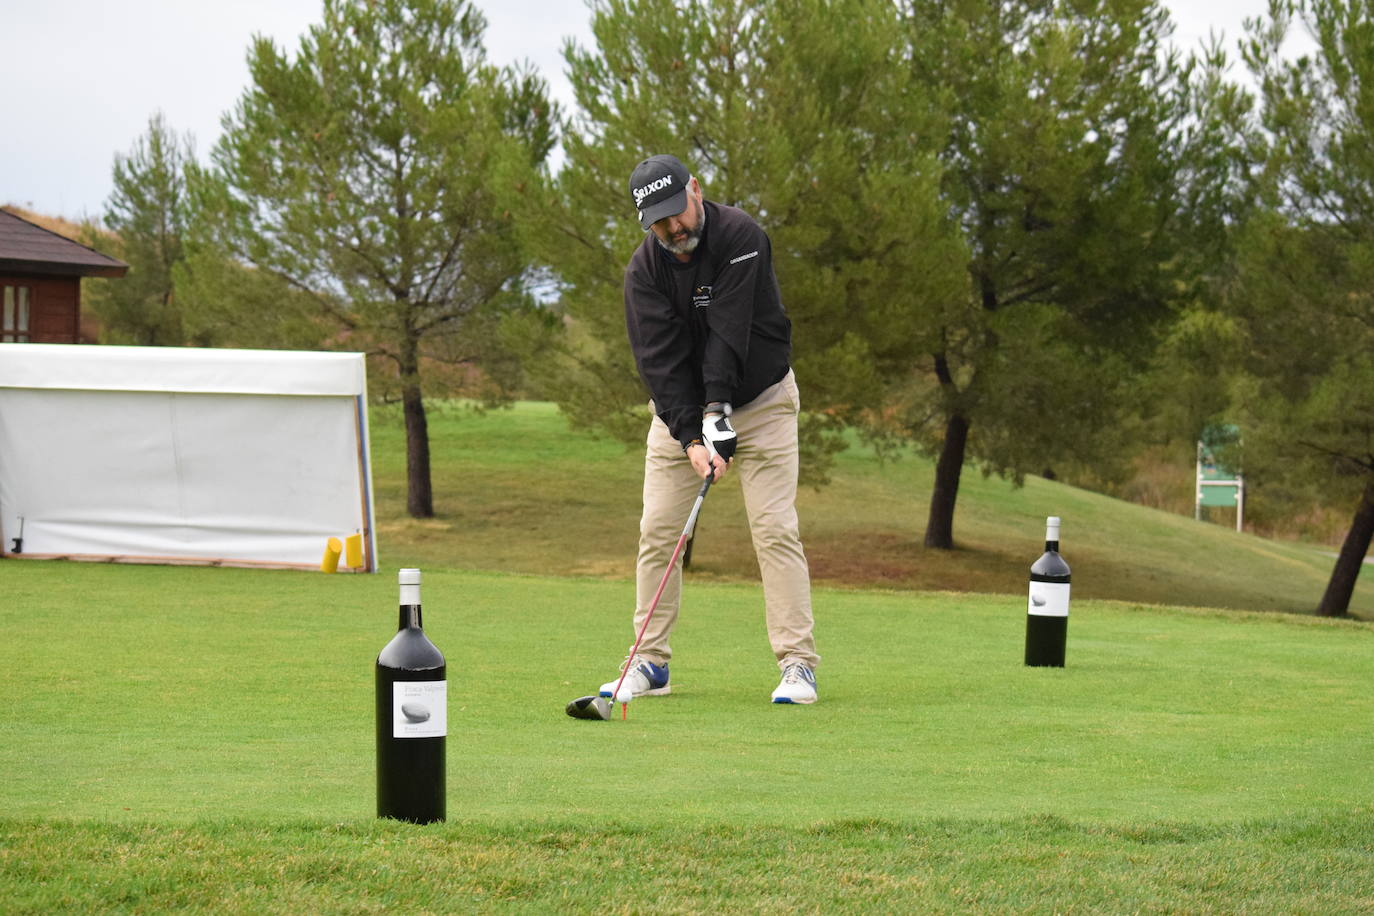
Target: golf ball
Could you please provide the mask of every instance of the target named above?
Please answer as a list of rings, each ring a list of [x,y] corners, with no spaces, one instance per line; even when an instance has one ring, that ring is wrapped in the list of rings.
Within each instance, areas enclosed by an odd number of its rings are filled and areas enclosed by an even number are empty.
[[[634,695],[629,688],[622,688],[616,695],[616,702],[626,703],[630,702],[634,697]]]

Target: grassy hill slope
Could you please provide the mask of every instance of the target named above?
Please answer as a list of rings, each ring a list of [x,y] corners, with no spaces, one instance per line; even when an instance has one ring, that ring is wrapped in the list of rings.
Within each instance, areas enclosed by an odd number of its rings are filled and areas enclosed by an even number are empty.
[[[1335,563],[1327,548],[1261,538],[1033,477],[1021,488],[966,468],[958,502],[955,551],[927,550],[921,545],[933,472],[932,463],[915,455],[884,463],[857,445],[839,456],[832,484],[820,490],[804,490],[799,499],[804,538],[816,583],[841,587],[883,587],[1013,594],[1023,593],[1028,567],[1041,550],[1046,515],[1063,517],[1063,552],[1074,571],[1074,597],[1118,599],[1138,603],[1311,613]],[[612,442],[571,430],[552,404],[523,402],[512,409],[480,413],[441,404],[430,416],[437,517],[423,521],[406,517],[404,431],[397,410],[373,409],[371,429],[381,558],[384,564],[614,578],[632,576],[640,501],[642,455]],[[737,478],[727,478],[707,499],[693,552],[692,575],[698,579],[732,581],[758,578]],[[1367,573],[1357,589],[1351,612],[1362,619],[1374,619],[1374,582]]]

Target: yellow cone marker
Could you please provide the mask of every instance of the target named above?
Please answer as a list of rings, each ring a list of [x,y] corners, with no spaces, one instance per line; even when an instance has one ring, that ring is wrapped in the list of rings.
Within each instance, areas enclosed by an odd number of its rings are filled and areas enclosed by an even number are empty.
[[[337,569],[343,546],[342,541],[336,537],[330,537],[327,541],[320,567],[321,571],[327,573],[334,573]]]
[[[355,533],[345,538],[345,560],[347,568],[356,569],[361,568],[363,564],[362,537],[360,533]]]

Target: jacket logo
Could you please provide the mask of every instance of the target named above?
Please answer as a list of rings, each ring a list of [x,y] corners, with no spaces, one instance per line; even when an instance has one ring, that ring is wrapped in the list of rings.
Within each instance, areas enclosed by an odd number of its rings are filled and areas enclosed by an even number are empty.
[[[695,308],[701,308],[709,306],[712,300],[712,287],[708,285],[694,287],[692,298],[692,303]]]
[[[734,258],[728,262],[732,265],[758,256],[759,252],[760,251],[756,250]]]
[[[636,205],[639,205],[645,197],[661,189],[672,185],[672,175],[667,175],[633,191]]]

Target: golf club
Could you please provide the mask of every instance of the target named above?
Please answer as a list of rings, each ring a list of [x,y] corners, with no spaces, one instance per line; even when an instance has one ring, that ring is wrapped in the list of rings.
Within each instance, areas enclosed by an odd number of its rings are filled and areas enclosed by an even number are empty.
[[[680,554],[691,535],[705,497],[714,479],[714,471],[705,478],[697,495],[686,523],[647,612],[629,656],[610,698],[591,696],[579,698],[569,703],[566,710],[568,715],[577,718],[606,720],[610,718],[611,702],[619,696],[621,687],[644,636]],[[622,718],[626,713],[622,707]]]
[[[567,704],[566,711],[569,716],[574,718],[606,721],[611,719],[612,705],[609,699],[595,695],[590,695],[575,699]]]

